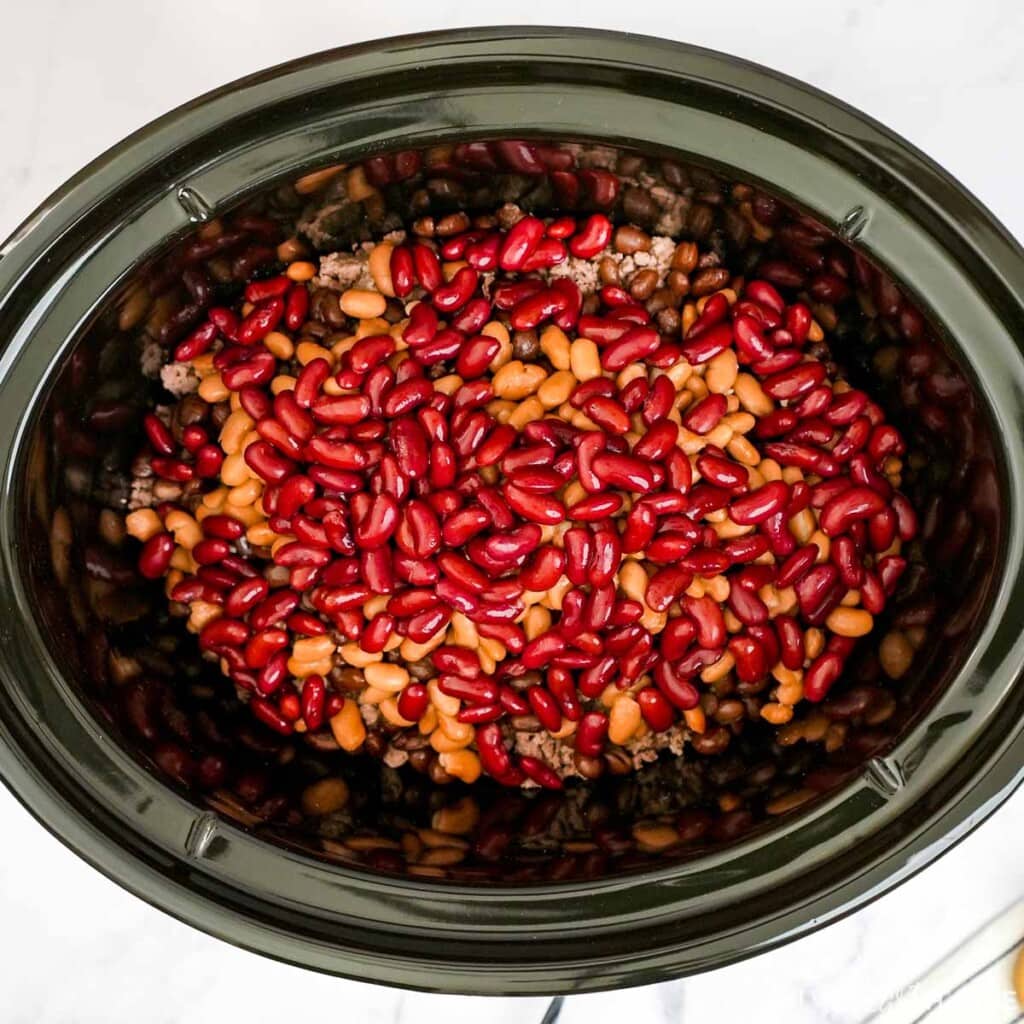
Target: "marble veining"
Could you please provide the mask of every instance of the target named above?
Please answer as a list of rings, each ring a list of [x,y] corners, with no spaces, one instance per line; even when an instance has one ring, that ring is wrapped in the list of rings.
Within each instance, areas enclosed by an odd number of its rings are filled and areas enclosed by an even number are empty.
[[[777,0],[768,8],[751,0],[733,0],[726,11],[702,6],[570,1],[558,6],[527,0],[497,11],[445,0],[427,5],[395,0],[385,5],[319,4],[283,15],[279,2],[248,0],[243,8],[231,0],[181,0],[140,6],[127,0],[36,0],[4,11],[4,102],[0,106],[0,238],[4,237],[60,183],[98,153],[153,117],[233,78],[323,48],[392,34],[487,21],[592,25],[681,38],[775,67],[834,93],[905,135],[962,180],[1018,235],[1024,238],[1024,193],[1018,181],[1024,142],[1011,117],[1024,103],[1024,62],[1019,61],[1024,8],[1007,0],[979,0],[969,5],[935,4],[927,10],[895,0]],[[549,1002],[541,999],[489,1000],[410,993],[316,975],[257,957],[194,931],[119,889],[50,836],[0,787],[0,1022],[7,1024],[211,1024],[337,1019],[368,1024],[480,1024],[540,1024]],[[1024,894],[1024,864],[1018,848],[1024,829],[1024,795],[1019,795],[934,865],[876,903],[808,938],[737,965],[674,983],[614,993],[569,997],[559,1024],[591,1024],[627,1020],[655,1024],[702,1024],[754,1020],[762,1024],[854,1024],[898,1005],[920,977],[990,918]],[[851,211],[851,231],[869,211]]]

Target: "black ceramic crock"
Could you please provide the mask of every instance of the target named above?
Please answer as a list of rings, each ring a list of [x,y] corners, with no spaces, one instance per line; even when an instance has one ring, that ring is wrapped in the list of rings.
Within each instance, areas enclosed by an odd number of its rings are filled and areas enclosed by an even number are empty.
[[[993,811],[1021,779],[1024,640],[1020,638],[1024,395],[1024,264],[1019,247],[986,209],[927,158],[868,118],[803,84],[730,57],[654,39],[571,29],[476,29],[395,39],[324,53],[240,81],[173,111],[100,157],[51,197],[0,249],[0,775],[45,828],[112,879],[168,913],[240,946],[311,968],[396,985],[457,992],[528,994],[591,990],[658,980],[725,964],[809,932],[849,913],[924,867]],[[895,279],[906,298],[925,313],[961,387],[932,419],[945,425],[973,461],[950,471],[959,480],[945,511],[975,551],[957,586],[931,596],[943,613],[931,620],[925,672],[913,712],[837,786],[798,811],[683,859],[637,863],[628,871],[512,882],[404,877],[328,860],[227,817],[161,777],[101,709],[75,629],[89,618],[53,577],[63,541],[52,530],[55,502],[76,483],[54,453],[53,433],[68,429],[81,399],[101,383],[87,349],[132,276],[213,217],[312,168],[383,153],[479,138],[594,142],[691,163],[757,187],[811,216]],[[79,445],[98,458],[111,434]]]

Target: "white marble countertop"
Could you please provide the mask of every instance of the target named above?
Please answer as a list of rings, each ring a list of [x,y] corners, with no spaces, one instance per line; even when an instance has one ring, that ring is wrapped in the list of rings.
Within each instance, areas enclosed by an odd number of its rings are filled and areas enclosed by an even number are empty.
[[[323,3],[294,8],[269,0],[156,0],[148,5],[122,0],[35,0],[4,12],[4,100],[0,108],[0,238],[6,236],[52,189],[99,152],[165,110],[243,74],[320,49],[386,35],[485,21],[592,25],[673,37],[738,54],[806,80],[859,107],[916,143],[977,193],[1018,237],[1024,237],[1024,195],[1019,173],[1024,146],[1017,122],[1024,103],[1024,63],[1020,59],[1024,8],[1008,0],[922,6],[890,0],[776,0],[771,5],[735,0],[727,5],[580,3],[551,4],[522,0],[497,10],[456,2]],[[540,1022],[547,1001],[471,999],[413,994],[319,976],[257,957],[195,932],[122,891],[61,847],[0,787],[0,1020],[8,1024],[196,1024],[338,1018],[370,1023],[420,1020]],[[1024,794],[1018,794],[984,825],[934,865],[880,901],[817,934],[742,964],[672,984],[569,1000],[562,1024],[599,1024],[621,1019],[709,1024],[727,1021],[851,1024],[901,1000],[920,975],[988,919],[1024,895]]]

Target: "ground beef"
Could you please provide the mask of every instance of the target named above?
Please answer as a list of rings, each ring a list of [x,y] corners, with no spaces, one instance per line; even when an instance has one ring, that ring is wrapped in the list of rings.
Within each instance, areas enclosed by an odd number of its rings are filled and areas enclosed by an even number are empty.
[[[170,363],[160,368],[159,375],[164,388],[176,397],[179,397],[197,391],[200,381],[190,364],[177,363]]]
[[[369,251],[361,247],[356,252],[333,252],[321,256],[318,276],[312,281],[316,287],[344,291],[350,288],[372,288],[373,284],[368,269],[368,259]]]

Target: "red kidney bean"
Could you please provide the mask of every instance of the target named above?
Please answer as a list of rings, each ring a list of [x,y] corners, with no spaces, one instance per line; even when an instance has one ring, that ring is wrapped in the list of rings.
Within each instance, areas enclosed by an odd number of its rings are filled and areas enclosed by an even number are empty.
[[[434,339],[438,331],[439,323],[437,314],[433,306],[425,302],[420,302],[415,305],[410,312],[408,323],[403,331],[403,338],[409,346],[415,349],[426,345]]]
[[[645,601],[650,608],[657,612],[666,611],[692,582],[693,578],[693,571],[683,567],[670,565],[660,569],[649,579],[645,596]]]
[[[872,517],[868,520],[868,536],[872,550],[876,552],[887,550],[895,540],[897,527],[897,519],[895,511],[890,507]]]
[[[645,494],[655,489],[655,481],[651,469],[646,463],[636,457],[606,453],[601,453],[594,456],[591,461],[592,471],[602,486],[598,488],[613,487]]]
[[[203,428],[195,424],[191,424],[183,429],[182,434],[182,444],[188,451],[194,454],[208,442],[208,432]]]
[[[217,337],[218,333],[217,326],[212,321],[208,321],[195,330],[183,341],[176,346],[173,359],[177,362],[189,362],[208,351]]]
[[[871,570],[863,570],[863,577],[859,589],[863,609],[873,615],[877,616],[885,609],[887,595],[878,575]]]
[[[751,636],[738,635],[729,640],[728,649],[733,655],[735,662],[735,671],[741,683],[754,683],[764,678],[769,668],[767,656],[764,648],[758,640]]]
[[[227,542],[219,539],[207,538],[195,545],[192,550],[192,556],[198,565],[204,566],[215,565],[230,553],[230,547]]]
[[[640,411],[649,393],[650,387],[645,377],[638,377],[630,381],[619,393],[619,400],[630,414]]]
[[[727,410],[727,401],[725,396],[720,394],[710,394],[686,411],[683,417],[683,426],[697,434],[707,434],[720,422]]]
[[[487,370],[500,348],[500,342],[496,338],[485,335],[479,335],[464,343],[456,362],[456,372],[465,379],[470,379],[481,376]]]
[[[250,702],[250,709],[256,718],[275,731],[286,735],[294,731],[291,722],[272,704],[263,698],[253,698]]]
[[[624,408],[616,399],[600,396],[590,398],[584,403],[583,410],[597,425],[614,434],[623,435],[630,427],[630,417]]]
[[[816,361],[802,363],[780,372],[774,373],[762,382],[762,389],[771,397],[780,401],[790,401],[804,395],[823,381],[827,372],[823,363]]]
[[[730,591],[727,602],[730,609],[739,620],[746,625],[760,624],[768,621],[769,617],[768,608],[753,591],[738,585],[732,585]]]
[[[696,626],[693,620],[686,615],[680,615],[670,619],[659,637],[662,655],[669,661],[676,661],[682,658],[693,643],[696,636]]]
[[[541,291],[522,300],[513,310],[510,318],[513,329],[523,331],[533,329],[543,322],[552,318],[564,308],[566,301],[565,296],[553,288],[549,288]]]
[[[276,452],[272,446],[263,440],[247,445],[244,454],[244,459],[247,465],[263,480],[270,483],[282,483],[297,471],[295,463]]]
[[[482,296],[469,301],[462,309],[449,318],[449,326],[461,334],[468,336],[476,335],[489,320],[491,309],[491,303]]]
[[[307,288],[301,284],[296,284],[288,293],[285,300],[285,306],[284,321],[287,328],[293,331],[298,331],[306,321],[310,302],[310,294]]]
[[[822,564],[814,567],[806,573],[794,584],[801,613],[813,624],[818,618],[822,618],[838,604],[845,589],[840,580],[838,570],[832,564]]]
[[[638,501],[627,515],[625,528],[622,537],[622,546],[624,551],[628,553],[634,553],[645,549],[653,538],[657,527],[657,517],[655,511],[648,505]]]
[[[587,757],[597,757],[602,753],[606,742],[608,727],[608,716],[602,712],[591,712],[584,715],[579,721],[575,735],[575,748],[578,753]]]
[[[544,282],[537,279],[526,279],[521,281],[511,282],[503,282],[496,287],[491,295],[494,306],[500,310],[509,311],[526,298],[539,292],[545,288]]]
[[[748,282],[744,289],[744,294],[748,299],[765,307],[778,315],[782,315],[786,307],[784,300],[775,287],[766,280],[755,279]]]
[[[697,627],[697,641],[702,648],[718,648],[724,645],[726,637],[725,625],[720,606],[709,597],[695,598],[683,595],[680,601],[683,611],[693,619]]]
[[[565,520],[565,509],[561,502],[547,495],[532,493],[510,484],[505,484],[502,490],[503,497],[517,514],[532,522],[549,525],[555,525]]]
[[[774,354],[774,348],[764,335],[759,324],[753,317],[741,314],[733,317],[733,333],[737,350],[745,362],[753,362],[766,359]]]
[[[407,637],[417,643],[425,643],[446,627],[451,618],[451,611],[444,607],[440,605],[420,612],[410,618],[407,623]]]
[[[622,508],[623,500],[621,496],[614,493],[609,494],[598,494],[581,500],[567,510],[569,518],[587,522],[594,522],[616,514]]]
[[[754,432],[758,438],[763,439],[782,436],[788,432],[799,423],[799,418],[796,412],[791,409],[779,408],[760,418],[755,425]]]
[[[842,673],[843,661],[839,654],[832,652],[826,652],[814,660],[804,675],[804,697],[813,702],[821,702]]]
[[[893,495],[891,506],[897,520],[897,531],[901,541],[908,542],[914,539],[918,532],[918,522],[916,513],[913,507],[903,494],[897,492]]]
[[[833,391],[829,385],[823,384],[813,388],[805,395],[801,399],[794,410],[801,420],[819,417],[830,407],[833,397]]]
[[[244,298],[247,303],[256,304],[263,302],[269,299],[283,296],[292,287],[292,280],[285,275],[279,275],[248,283],[244,290]]]
[[[684,711],[696,707],[699,702],[699,694],[695,686],[687,679],[682,676],[677,668],[667,661],[661,660],[655,666],[653,675],[655,683],[661,693],[677,708]]]
[[[776,576],[775,585],[780,588],[792,586],[799,580],[814,566],[819,554],[819,550],[816,544],[811,543],[800,548],[791,554],[781,565]]]
[[[285,313],[285,301],[279,297],[275,297],[257,305],[255,309],[244,318],[237,329],[236,340],[239,345],[251,346],[262,340],[278,326]]]
[[[553,769],[538,759],[527,755],[521,755],[518,759],[518,765],[526,776],[545,789],[560,790],[564,788],[563,781]]]
[[[272,654],[260,670],[257,678],[256,689],[262,695],[267,696],[279,690],[289,674],[287,669],[288,655],[285,650],[280,650]]]
[[[835,432],[833,428],[822,420],[815,418],[809,418],[804,420],[795,428],[786,435],[786,442],[813,445],[826,445],[832,440]]]
[[[288,458],[295,460],[301,459],[303,455],[303,447],[297,439],[291,436],[282,424],[274,419],[265,419],[256,424],[257,434]]]
[[[728,490],[742,490],[746,488],[749,477],[749,473],[746,467],[725,458],[711,454],[706,451],[697,458],[697,468],[701,475],[715,485]]]
[[[732,564],[742,564],[755,561],[770,550],[767,539],[762,534],[751,534],[729,541],[723,548],[723,552],[730,560]]]
[[[225,613],[232,618],[241,618],[266,598],[269,592],[269,586],[263,577],[255,577],[243,581],[235,586],[228,595],[225,602]]]
[[[850,589],[856,589],[861,585],[864,570],[857,547],[852,538],[848,536],[842,536],[837,538],[830,544],[830,559],[839,571],[840,577],[844,585]]]
[[[782,481],[774,481],[763,486],[748,494],[734,500],[729,507],[729,515],[733,522],[742,525],[760,524],[785,509],[789,497],[790,487]]]
[[[890,596],[894,593],[900,579],[908,564],[906,560],[899,556],[888,556],[880,561],[877,566],[877,571],[886,594]]]
[[[477,288],[479,278],[477,271],[469,267],[463,267],[454,276],[448,284],[437,287],[433,292],[431,300],[435,307],[443,313],[451,313],[463,308],[470,299]]]
[[[849,425],[861,415],[867,404],[867,396],[864,392],[857,390],[851,390],[842,394],[834,395],[831,404],[824,414],[825,421],[836,427]]]
[[[424,685],[417,683],[412,683],[403,690],[397,699],[397,709],[402,718],[409,721],[417,722],[422,717],[430,703],[429,692]]]
[[[590,699],[596,699],[614,677],[618,668],[615,656],[606,656],[595,661],[589,666],[584,668],[577,678],[577,686],[581,694]]]
[[[528,589],[538,592],[547,590],[559,579],[566,567],[566,557],[561,550],[550,545],[546,545],[537,549],[532,558],[519,573],[519,580]]]
[[[165,575],[169,567],[175,548],[175,543],[172,535],[166,531],[154,535],[145,542],[140,553],[138,561],[138,567],[141,574],[148,579],[157,579]]]
[[[803,667],[805,655],[805,646],[803,633],[796,619],[788,615],[778,615],[772,620],[778,639],[781,659],[784,666],[789,669],[795,671]]]
[[[634,457],[654,461],[660,461],[673,450],[677,440],[679,431],[676,423],[667,419],[660,419],[651,423],[646,432],[635,444],[633,451]]]
[[[503,238],[497,234],[492,234],[466,246],[464,252],[466,261],[476,270],[486,272],[495,270],[498,266],[498,254]],[[463,254],[455,256],[445,256],[449,259],[459,259]]]
[[[307,677],[303,685],[301,697],[301,717],[310,730],[320,729],[324,721],[326,697],[326,685],[322,677],[318,675],[312,675]]]
[[[863,486],[854,486],[846,489],[830,499],[821,510],[819,521],[822,530],[831,537],[835,537],[847,531],[854,522],[872,517],[885,510],[886,506],[885,500],[875,491]]]
[[[694,541],[686,532],[674,530],[666,530],[657,534],[653,540],[647,545],[646,554],[649,560],[659,563],[672,563],[681,559],[694,547]]]
[[[682,354],[687,361],[694,365],[698,365],[708,361],[731,346],[733,338],[733,331],[731,325],[723,322],[700,332],[696,337],[688,337],[682,348]]]
[[[526,691],[528,700],[532,710],[544,728],[551,732],[556,732],[560,730],[562,725],[562,715],[559,705],[552,695],[541,686],[533,686]]]
[[[609,372],[617,372],[631,363],[642,360],[654,353],[661,341],[659,333],[650,327],[637,327],[628,331],[605,348],[601,356],[602,367]]]
[[[415,242],[411,249],[412,259],[415,275],[422,287],[428,292],[433,292],[442,285],[444,280],[441,265],[435,252],[423,242]]]
[[[609,398],[615,395],[616,391],[614,383],[609,378],[598,377],[577,385],[570,398],[570,403],[574,408],[583,409],[589,400],[598,396]]]
[[[200,633],[199,638],[200,649],[207,650],[223,646],[235,648],[241,647],[248,640],[251,631],[245,623],[237,619],[219,618],[205,626]]]
[[[320,619],[308,613],[302,612],[294,612],[286,619],[286,627],[294,632],[307,636],[320,636],[326,634],[327,628]]]
[[[155,456],[150,459],[150,466],[156,475],[164,479],[180,482],[184,482],[192,479],[194,475],[194,470],[192,466],[178,459]]]
[[[273,556],[275,564],[290,568],[315,566],[322,567],[330,563],[332,559],[331,553],[325,548],[300,541],[295,541],[278,548]]]
[[[725,296],[720,293],[715,293],[708,298],[703,310],[685,334],[687,340],[697,337],[705,332],[711,327],[722,323],[728,316],[730,309],[729,303]]]
[[[637,694],[636,698],[645,722],[653,732],[663,732],[671,727],[675,719],[675,715],[672,706],[659,689],[652,687],[646,687]]]
[[[553,664],[547,671],[546,675],[547,689],[558,703],[561,713],[571,721],[578,721],[583,712],[578,701],[575,681],[572,672],[565,668]],[[533,709],[528,706],[527,713]]]
[[[438,683],[439,689],[445,694],[471,703],[487,705],[494,704],[499,698],[499,686],[488,677],[480,677],[472,679],[467,679],[457,675],[443,674],[439,678]]]
[[[860,417],[849,426],[832,450],[832,457],[841,463],[850,459],[854,454],[862,449],[867,442],[871,428],[870,420],[865,417]]]
[[[544,667],[558,654],[562,651],[565,641],[559,633],[552,631],[543,634],[528,642],[522,651],[520,658],[523,665],[528,669],[535,669]]]
[[[555,312],[552,318],[553,323],[564,331],[569,331],[574,329],[580,317],[583,301],[582,293],[574,281],[568,278],[561,277],[551,281],[551,290],[559,294],[563,301],[560,309]]]
[[[526,259],[534,250],[544,236],[545,227],[542,221],[532,216],[526,216],[516,223],[507,233],[499,251],[498,265],[505,271],[520,271]]]
[[[313,399],[311,406],[312,416],[321,423],[347,425],[358,423],[370,415],[370,399],[364,395],[347,395],[338,397],[324,396]]]
[[[569,251],[575,257],[582,259],[592,259],[608,245],[612,234],[612,225],[608,218],[602,214],[593,214],[583,224],[577,234],[573,236],[569,242]]]
[[[482,670],[478,656],[475,651],[465,648],[450,646],[443,646],[434,650],[430,656],[434,665],[440,672],[458,675],[467,678],[475,678],[482,674]]]
[[[517,469],[508,474],[508,481],[521,489],[535,493],[550,493],[561,488],[565,483],[565,479],[558,473],[544,467],[528,467]]]
[[[143,417],[143,426],[148,439],[154,450],[159,454],[166,456],[172,456],[176,450],[174,439],[169,428],[155,414],[149,413]]]
[[[197,451],[194,466],[196,476],[203,479],[209,479],[218,475],[225,457],[223,451],[211,444],[205,444]]]
[[[326,359],[318,358],[309,362],[300,372],[297,378],[293,394],[298,405],[304,409],[310,408],[320,395],[320,390],[323,384],[331,374],[331,365]],[[256,415],[252,411],[249,415]]]
[[[667,417],[675,402],[676,392],[671,380],[666,376],[661,375],[655,378],[643,403],[641,411],[641,417],[645,425],[649,427],[658,421]]]
[[[610,528],[603,528],[594,531],[594,557],[589,567],[588,574],[589,581],[592,586],[597,587],[609,582],[618,570],[622,553],[621,542],[617,530]]]
[[[476,731],[476,743],[484,769],[493,777],[499,781],[508,774],[512,766],[510,757],[505,747],[500,727],[493,723],[489,723],[479,727]]]

